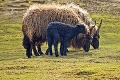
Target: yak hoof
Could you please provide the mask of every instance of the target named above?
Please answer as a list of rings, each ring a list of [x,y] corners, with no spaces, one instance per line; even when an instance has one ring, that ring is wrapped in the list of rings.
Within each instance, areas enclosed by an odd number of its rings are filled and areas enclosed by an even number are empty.
[[[62,57],[63,55],[63,53],[59,53],[61,54]]]
[[[49,49],[47,49],[45,53],[47,56],[49,52]]]
[[[68,52],[69,52],[68,48],[67,51]]]
[[[41,55],[37,52],[36,54],[35,52],[35,56],[39,56]]]
[[[67,54],[61,54],[61,56],[67,56]]]
[[[31,58],[31,56],[26,56],[29,58]]]
[[[29,54],[26,55],[28,56],[26,57],[31,58],[32,54],[27,55]]]
[[[67,54],[64,54],[64,56],[67,56]]]
[[[60,55],[57,54],[54,56],[58,57]]]
[[[43,55],[43,52],[37,52],[41,55]]]
[[[51,57],[53,54],[54,53],[50,53]]]
[[[47,55],[48,55],[48,53],[44,53]]]

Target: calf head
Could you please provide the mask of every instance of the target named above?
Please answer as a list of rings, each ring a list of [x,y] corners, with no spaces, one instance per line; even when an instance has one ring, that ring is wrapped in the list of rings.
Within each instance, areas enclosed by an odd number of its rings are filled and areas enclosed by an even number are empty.
[[[79,31],[79,33],[81,33],[85,34],[86,32],[85,26],[81,24],[78,24],[77,27]]]

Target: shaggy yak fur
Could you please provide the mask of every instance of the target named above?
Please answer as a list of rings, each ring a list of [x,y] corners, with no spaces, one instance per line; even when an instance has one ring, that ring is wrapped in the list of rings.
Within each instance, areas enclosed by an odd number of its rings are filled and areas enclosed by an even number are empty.
[[[52,5],[48,4],[43,4],[45,5],[34,5],[29,8],[25,14],[23,18],[22,25],[22,31],[24,36],[23,41],[23,45],[26,50],[26,54],[28,57],[29,59],[32,55],[32,48],[33,50],[35,55],[38,56],[42,54],[43,54],[41,50],[41,46],[46,40],[46,31],[47,25],[51,22],[52,22],[56,21],[61,22],[72,25],[73,26],[80,23],[80,24],[84,24],[87,32],[85,37],[83,34],[80,34],[69,42],[69,46],[72,46],[74,48],[79,48],[84,47],[82,48],[86,51],[89,51],[89,49],[91,38],[88,37],[92,37],[90,31],[92,31],[92,29],[94,29],[95,25],[94,27],[92,26],[91,25],[90,19],[86,19],[89,18],[85,16],[87,16],[87,13],[83,10],[75,5],[55,5],[57,4]],[[36,47],[37,45],[38,50],[37,52],[35,45]],[[85,43],[86,41],[87,43],[87,44]]]
[[[52,44],[54,44],[54,48],[56,57],[60,56],[58,54],[58,42],[60,38],[62,38],[61,43],[62,44],[60,48],[61,50],[60,51],[61,55],[62,55],[66,56],[67,54],[66,53],[69,40],[73,39],[75,37],[80,33],[81,33],[85,34],[86,32],[85,26],[81,24],[75,25],[74,27],[70,25],[59,22],[51,22],[49,25],[48,23],[47,34],[48,48],[50,52],[50,55],[52,55]],[[48,54],[47,52],[46,54]]]
[[[78,16],[85,24],[89,26],[90,30],[90,34],[86,36],[85,44],[84,43],[83,49],[87,51],[89,48],[86,47],[90,45],[86,45],[88,43],[89,44],[88,40],[89,42],[91,39],[92,38],[91,44],[95,50],[96,49],[99,48],[99,37],[100,39],[99,31],[101,27],[102,23],[102,19],[101,21],[99,25],[100,26],[96,26],[96,22],[95,20],[95,25],[92,24],[92,20],[89,16],[89,13],[85,10],[84,10],[80,7],[79,6],[72,3],[68,5],[67,6],[73,9],[78,15]],[[90,35],[90,36],[89,37],[89,35]]]

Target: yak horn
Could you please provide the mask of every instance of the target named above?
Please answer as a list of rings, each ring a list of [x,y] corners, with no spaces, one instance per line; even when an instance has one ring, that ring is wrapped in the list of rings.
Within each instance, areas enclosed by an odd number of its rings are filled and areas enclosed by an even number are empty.
[[[99,35],[99,30],[100,30],[102,23],[102,19],[98,27],[97,32]]]
[[[96,20],[95,23],[94,28],[96,25]]]
[[[96,25],[96,20],[95,23],[91,28],[92,30]]]
[[[102,19],[98,27],[99,30],[102,24]]]
[[[92,30],[96,25],[96,20],[95,23],[91,28]]]
[[[91,34],[93,29],[96,25],[96,20],[95,23],[90,29],[90,34]]]

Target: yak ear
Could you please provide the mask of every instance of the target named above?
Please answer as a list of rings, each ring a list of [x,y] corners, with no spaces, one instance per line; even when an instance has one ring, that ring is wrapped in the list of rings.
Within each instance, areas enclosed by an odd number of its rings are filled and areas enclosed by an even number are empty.
[[[95,23],[92,27],[91,25],[90,32],[91,35],[93,29],[96,25],[96,20]]]
[[[101,27],[102,23],[102,19],[98,27],[97,32],[98,34]]]

